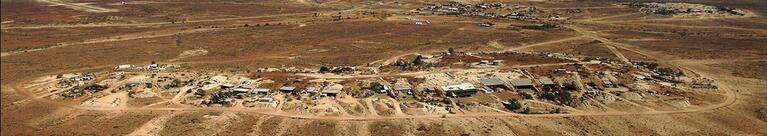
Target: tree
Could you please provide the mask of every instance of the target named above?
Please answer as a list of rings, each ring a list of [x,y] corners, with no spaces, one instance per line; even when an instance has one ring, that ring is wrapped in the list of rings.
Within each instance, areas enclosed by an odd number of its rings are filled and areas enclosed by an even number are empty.
[[[517,99],[513,99],[509,101],[508,104],[503,105],[508,109],[511,110],[516,110],[522,108],[522,106],[518,101]]]
[[[520,92],[518,95],[525,99],[532,99],[533,97],[533,96],[525,92]]]
[[[325,73],[330,71],[330,68],[329,68],[325,66],[321,66],[319,72],[321,73]]]
[[[527,107],[525,108],[524,109],[522,113],[526,114],[530,114],[531,112],[531,110]]]
[[[181,36],[180,35],[176,35],[176,39],[175,42],[177,46],[181,46],[182,42]]]
[[[570,105],[572,101],[572,97],[570,92],[568,91],[564,91],[558,94],[559,99],[558,97],[559,102],[566,105]]]
[[[384,89],[384,86],[378,82],[372,82],[369,87],[368,89],[375,91],[379,91]]]
[[[413,63],[416,65],[422,65],[426,63],[424,60],[425,58],[423,56],[419,55],[413,60]]]
[[[553,113],[557,114],[562,112],[561,109],[562,108],[556,107],[558,108],[554,108],[554,110],[549,113]]]

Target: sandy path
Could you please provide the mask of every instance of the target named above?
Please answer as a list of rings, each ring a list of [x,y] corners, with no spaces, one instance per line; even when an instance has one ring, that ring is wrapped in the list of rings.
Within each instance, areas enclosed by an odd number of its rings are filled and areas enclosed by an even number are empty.
[[[76,10],[84,11],[89,12],[95,12],[99,13],[108,12],[114,12],[119,10],[114,9],[110,9],[96,6],[88,4],[89,3],[73,3],[65,1],[59,0],[39,0],[37,1],[48,3],[53,5],[62,6]]]
[[[368,108],[368,110],[371,114],[373,116],[379,116],[379,115],[375,109],[373,104],[372,99],[365,99],[366,104]]]
[[[616,43],[609,39],[600,36],[594,31],[585,30],[585,29],[575,26],[565,26],[567,27],[574,30],[579,33],[585,36],[601,42],[605,45],[606,49],[607,48],[623,62],[629,65],[632,65],[628,58],[625,57],[615,46]]]
[[[127,135],[130,136],[154,136],[159,135],[159,133],[164,127],[166,122],[171,118],[177,115],[177,113],[171,112],[172,113],[165,114],[161,114],[161,116],[156,117],[142,125],[142,126],[138,128],[129,134]]]
[[[578,40],[585,38],[584,36],[575,36],[577,37],[573,37],[561,39],[549,41],[537,43],[525,45],[520,46],[507,49],[507,51],[512,51],[525,49],[533,47],[547,45],[559,43],[571,41]]]

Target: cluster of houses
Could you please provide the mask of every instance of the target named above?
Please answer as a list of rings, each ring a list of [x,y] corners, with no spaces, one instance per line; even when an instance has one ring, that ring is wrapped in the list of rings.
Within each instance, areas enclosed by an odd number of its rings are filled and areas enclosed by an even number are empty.
[[[417,11],[427,11],[435,14],[447,16],[465,16],[482,17],[498,19],[536,19],[531,15],[539,13],[544,13],[544,11],[535,7],[528,7],[516,5],[511,7],[507,8],[505,4],[499,3],[487,3],[471,4],[453,3],[443,5],[435,5],[418,8]],[[497,15],[496,12],[489,12],[493,10],[500,10],[505,11],[510,13],[503,15]]]
[[[483,78],[477,80],[481,86],[477,88],[474,84],[468,83],[463,83],[451,85],[446,85],[438,87],[452,97],[466,97],[471,96],[481,90],[485,92],[493,92],[497,90],[529,90],[534,91],[538,90],[532,79],[523,78],[510,80],[508,83],[498,78]],[[537,80],[539,86],[548,89],[556,88],[557,84],[553,82],[550,78],[546,77],[542,77]]]
[[[154,63],[141,67],[143,66],[138,66],[131,64],[125,64],[117,65],[115,68],[115,70],[122,71],[139,71],[143,70],[150,71],[159,71],[171,69],[180,67],[180,65],[172,64],[159,64]]]

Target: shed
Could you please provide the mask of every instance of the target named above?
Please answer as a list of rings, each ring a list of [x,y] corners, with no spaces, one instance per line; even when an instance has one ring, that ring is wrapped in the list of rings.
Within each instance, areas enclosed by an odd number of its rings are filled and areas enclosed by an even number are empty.
[[[490,88],[507,88],[503,81],[497,78],[486,78],[482,79],[478,79],[479,83],[483,85]]]
[[[533,88],[533,84],[531,79],[515,79],[511,81],[512,86],[517,89],[526,89]]]
[[[480,64],[489,64],[491,63],[487,60],[482,60],[481,59]]]
[[[614,84],[609,80],[603,80],[603,84],[606,86],[610,87]]]
[[[119,70],[123,69],[127,69],[135,67],[135,65],[127,64],[122,64],[124,65],[119,65],[114,68]]]
[[[296,87],[288,86],[282,86],[284,87],[280,87],[279,90],[282,92],[291,92],[296,89],[294,88]]]
[[[553,80],[547,77],[541,77],[540,79],[539,77],[539,82],[544,86],[553,86],[557,85],[553,82]]]
[[[272,99],[274,98],[268,97],[263,97],[265,98],[260,98],[256,99],[257,102],[266,103],[270,103],[275,100]]]
[[[331,85],[324,88],[323,89],[321,92],[321,95],[324,96],[335,96],[339,93],[340,93],[343,88],[343,85],[337,84],[333,85]]]
[[[493,60],[493,64],[492,62],[493,65],[498,65],[502,64],[503,60]]]
[[[306,93],[315,94],[319,92],[319,88],[318,90],[317,87],[306,87],[305,90]]]
[[[407,92],[412,91],[412,87],[405,85],[396,85],[394,88],[395,91]]]
[[[234,86],[234,84],[232,84],[226,83],[228,84],[223,84],[219,87],[222,89],[226,89],[235,87]]]
[[[266,94],[271,90],[267,88],[256,88],[252,90],[252,93],[255,94]]]
[[[237,88],[231,89],[234,91],[232,92],[239,93],[247,93],[252,89],[239,87]]]
[[[126,87],[135,87],[142,83],[143,79],[139,78],[133,78],[128,80],[124,83]]]
[[[146,81],[144,82],[147,88],[152,88],[153,84],[153,81],[149,79],[146,79],[148,80],[144,80]]]
[[[478,91],[472,84],[468,83],[460,83],[462,84],[455,85],[451,85],[441,86],[440,88],[448,94],[454,97],[463,97],[470,96],[474,94]]]
[[[408,82],[404,81],[400,81],[400,82],[395,83],[393,88],[395,91],[406,92],[404,93],[409,93],[413,90],[411,86]]]

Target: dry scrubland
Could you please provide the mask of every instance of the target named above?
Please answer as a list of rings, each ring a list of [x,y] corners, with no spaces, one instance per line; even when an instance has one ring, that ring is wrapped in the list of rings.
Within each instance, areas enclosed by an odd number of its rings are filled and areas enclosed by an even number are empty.
[[[245,1],[129,1],[124,5],[119,1],[69,0],[64,3],[90,3],[83,6],[51,6],[51,2],[2,0],[2,17],[0,77],[2,81],[2,135],[241,135],[556,135],[767,135],[767,71],[763,70],[767,65],[767,2],[756,0],[718,1],[694,1],[696,3],[729,7],[748,11],[744,16],[690,16],[686,14],[664,15],[640,12],[639,8],[612,2],[579,2],[498,1],[503,4],[535,7],[545,12],[528,15],[536,19],[499,19],[464,16],[447,16],[415,10],[433,4],[448,4],[448,1],[310,1],[306,0],[249,2]],[[704,77],[715,80],[722,91],[680,94],[690,96],[693,107],[675,108],[666,104],[649,102],[633,105],[631,101],[621,101],[606,105],[584,100],[577,114],[512,114],[500,116],[418,116],[425,113],[404,109],[399,114],[391,100],[338,98],[347,113],[365,118],[359,120],[328,117],[306,118],[283,116],[294,113],[281,111],[266,115],[259,112],[209,109],[166,110],[160,105],[148,111],[140,108],[82,108],[79,101],[61,101],[38,97],[35,91],[26,90],[25,84],[40,77],[66,73],[110,71],[118,64],[147,64],[151,62],[181,64],[193,71],[251,72],[249,76],[272,77],[279,83],[296,77],[270,73],[251,74],[262,67],[303,67],[317,69],[322,66],[364,66],[389,62],[422,54],[446,51],[450,48],[464,52],[525,51],[568,54],[572,56],[620,63],[624,60],[637,61],[652,61],[694,77]],[[521,68],[535,75],[547,74],[556,69],[576,70],[571,66],[525,66],[571,62],[570,60],[542,59],[538,56],[493,56],[510,63],[501,70]],[[478,56],[443,58],[445,68],[468,68],[454,63],[479,61]],[[146,101],[127,101],[131,107],[146,105],[174,96],[145,98]],[[492,97],[519,98],[515,93],[479,95],[476,101],[486,101]],[[601,114],[596,112],[633,111],[652,114]],[[456,114],[482,115],[482,107]],[[589,68],[598,70],[609,69],[602,65],[584,64]],[[405,106],[415,101],[411,96],[400,100]],[[107,9],[111,12],[93,12],[89,6]],[[549,23],[556,24],[555,28],[530,27]],[[409,75],[386,75],[390,78],[415,78]],[[419,19],[431,21],[425,25],[413,24]],[[477,25],[484,22],[493,22],[489,28]],[[640,107],[653,107],[655,111],[645,111]],[[385,94],[373,98],[389,98]],[[557,15],[567,19],[551,18]]]

